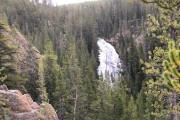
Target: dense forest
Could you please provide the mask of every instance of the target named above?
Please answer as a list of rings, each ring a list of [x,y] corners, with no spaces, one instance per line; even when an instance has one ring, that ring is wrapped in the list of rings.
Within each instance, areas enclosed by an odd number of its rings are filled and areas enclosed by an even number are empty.
[[[60,120],[177,120],[180,116],[180,58],[180,0],[102,0],[68,5],[54,6],[51,0],[42,0],[42,4],[37,0],[0,0],[0,85],[5,84],[8,88],[21,90],[24,93],[28,93],[32,96],[33,100],[39,103],[48,102],[54,107]],[[97,71],[99,63],[98,56],[99,54],[97,42],[99,37],[104,39],[113,45],[120,57],[122,66],[122,70],[118,79],[114,81],[113,86],[109,85],[103,77],[98,75]],[[23,51],[19,51],[20,46],[11,42],[14,39],[18,39],[17,34],[23,34],[30,44],[26,48],[28,51],[28,58],[16,57]],[[2,102],[4,100],[0,95],[0,119],[4,120],[6,115]],[[17,59],[22,59],[21,64],[28,61],[29,65],[27,69],[19,69]],[[40,52],[41,56],[36,62],[32,52],[36,47]],[[21,65],[21,68],[26,68],[27,66]]]

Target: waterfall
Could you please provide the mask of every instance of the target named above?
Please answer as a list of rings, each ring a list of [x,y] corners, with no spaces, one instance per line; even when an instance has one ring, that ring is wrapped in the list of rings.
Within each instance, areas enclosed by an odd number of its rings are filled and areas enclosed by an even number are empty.
[[[99,59],[100,65],[98,67],[98,73],[99,77],[101,74],[103,78],[103,80],[107,80],[107,83],[108,81],[111,85],[113,82],[113,80],[117,80],[118,79],[120,75],[121,65],[119,56],[116,51],[114,47],[110,44],[105,41],[104,39],[100,38],[98,38],[98,42],[97,43],[99,47]]]

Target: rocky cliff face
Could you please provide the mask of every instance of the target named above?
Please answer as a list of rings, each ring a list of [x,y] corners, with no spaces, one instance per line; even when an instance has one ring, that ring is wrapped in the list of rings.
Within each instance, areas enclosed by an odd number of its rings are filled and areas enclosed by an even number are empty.
[[[5,21],[4,23],[0,21],[0,53],[4,53],[0,55],[0,67],[4,67],[5,69],[3,74],[1,75],[6,75],[8,76],[6,80],[4,82],[8,87],[13,89],[18,88],[21,92],[25,92],[26,90],[30,93],[34,100],[38,101],[37,100],[38,93],[36,92],[38,76],[38,64],[39,60],[41,57],[41,55],[37,48],[30,43],[15,27],[10,27]]]
[[[27,39],[16,29],[13,29],[13,36],[12,34],[13,38],[12,41],[15,46],[17,46],[17,50],[18,52],[13,56],[15,57],[17,62],[17,66],[19,70],[21,73],[26,75],[29,74],[36,74],[37,72],[36,73],[37,68],[38,60],[41,56],[40,53],[36,47],[29,43]]]
[[[1,86],[0,87],[0,96],[7,100],[6,101],[4,105],[0,106],[2,108],[9,108],[10,110],[9,114],[5,114],[1,109],[0,112],[2,112],[4,113],[0,113],[0,115],[4,115],[3,116],[2,118],[5,120],[5,118],[10,118],[10,120],[58,120],[57,114],[56,113],[54,109],[51,105],[47,103],[43,103],[39,105],[35,102],[34,102],[29,94],[24,94],[24,95],[18,90],[8,90],[8,88],[5,85]],[[2,101],[1,100],[0,98],[0,104]]]
[[[131,31],[129,30],[123,30],[125,31],[120,31],[116,33],[116,34],[112,36],[108,39],[106,39],[107,42],[111,44],[117,49],[120,47],[119,42],[120,41],[122,41],[122,37],[126,39],[128,38],[129,39],[133,39],[134,43],[138,46],[141,44],[144,44],[145,36],[146,35],[142,32],[136,33],[131,33]]]
[[[2,24],[1,26],[2,28],[0,29],[1,35],[10,40],[8,42],[9,45],[14,45],[12,46],[16,48],[15,49],[13,57],[14,57],[17,64],[16,65],[16,66],[21,73],[29,73],[33,71],[37,68],[38,59],[41,57],[40,53],[36,47],[31,44],[30,43],[16,28],[11,28],[6,24]],[[3,51],[3,48],[2,49]]]

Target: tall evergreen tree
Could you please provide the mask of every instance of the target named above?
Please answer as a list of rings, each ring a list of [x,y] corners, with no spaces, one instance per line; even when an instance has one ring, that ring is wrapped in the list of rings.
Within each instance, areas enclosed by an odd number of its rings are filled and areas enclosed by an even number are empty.
[[[157,99],[154,104],[155,109],[154,114],[158,119],[171,119],[175,120],[178,119],[178,114],[177,116],[178,110],[176,109],[179,105],[178,106],[176,102],[177,100],[176,94],[180,94],[176,90],[177,85],[179,84],[177,79],[174,76],[171,80],[167,71],[168,67],[169,71],[173,70],[169,68],[173,64],[167,62],[167,61],[171,61],[172,63],[172,57],[173,59],[175,54],[176,62],[179,61],[178,56],[177,57],[178,50],[174,50],[172,53],[173,44],[177,43],[178,46],[179,44],[179,39],[178,35],[180,26],[179,25],[178,19],[179,6],[178,8],[179,2],[178,0],[169,0],[165,1],[159,0],[143,0],[144,2],[149,3],[154,3],[158,6],[160,13],[160,15],[158,19],[151,15],[148,16],[148,24],[151,35],[156,37],[159,39],[159,43],[163,43],[162,47],[156,47],[154,51],[152,53],[150,52],[149,60],[150,62],[145,63],[146,69],[146,74],[151,75],[151,79],[148,83],[151,92],[150,93],[154,95]],[[179,67],[178,66],[174,66],[174,73],[170,73],[171,75],[175,73],[177,75],[179,71],[175,70]],[[168,43],[170,47],[169,51],[168,49]],[[166,69],[163,69],[163,61],[164,63],[164,68]],[[170,87],[170,89],[167,88]],[[167,55],[169,54],[170,56]]]
[[[56,86],[56,82],[58,81],[59,77],[59,71],[60,67],[57,62],[58,58],[54,51],[54,48],[52,42],[49,40],[48,39],[45,43],[44,50],[45,48],[44,53],[44,69],[45,67],[44,72],[45,86],[47,90],[49,101],[53,106],[54,100],[55,99],[53,94],[54,94]]]
[[[38,80],[39,88],[36,90],[39,91],[39,98],[40,96],[39,101],[42,102],[47,102],[48,100],[48,98],[45,85],[44,70],[44,56],[42,56],[39,61],[38,72],[39,79]]]
[[[109,84],[105,81],[103,81],[102,75],[99,80],[98,79],[99,83],[97,94],[97,100],[93,102],[92,107],[91,105],[93,112],[94,110],[94,117],[92,118],[99,120],[113,120],[112,114],[113,112],[113,105],[112,94],[112,90]]]

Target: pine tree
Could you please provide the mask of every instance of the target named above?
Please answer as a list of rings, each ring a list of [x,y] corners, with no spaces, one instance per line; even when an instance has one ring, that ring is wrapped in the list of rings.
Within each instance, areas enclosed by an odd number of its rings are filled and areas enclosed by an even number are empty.
[[[137,97],[136,101],[137,109],[138,116],[139,120],[145,120],[145,107],[146,109],[145,105],[146,107],[145,102],[145,96],[144,91],[145,93],[144,88],[145,90],[144,86],[143,86]]]
[[[149,36],[150,35],[159,39],[159,43],[161,44],[161,47],[156,47],[154,51],[148,53],[150,54],[149,59],[150,62],[146,62],[145,64],[146,68],[145,71],[147,75],[151,78],[148,83],[149,91],[149,93],[155,97],[156,99],[154,102],[154,110],[153,115],[155,115],[156,119],[171,119],[175,120],[178,119],[178,111],[177,109],[179,105],[176,104],[177,99],[176,95],[179,94],[179,89],[176,93],[176,89],[178,88],[179,84],[179,77],[178,80],[175,76],[179,74],[178,71],[179,67],[178,65],[172,66],[174,61],[178,62],[179,60],[178,49],[174,49],[175,46],[172,44],[177,44],[179,48],[179,39],[178,35],[180,26],[178,20],[179,9],[178,7],[179,1],[177,0],[169,0],[165,1],[159,0],[143,0],[144,2],[149,3],[155,3],[158,7],[160,14],[158,19],[151,15],[148,15],[148,19],[147,23],[149,27],[150,32]],[[169,48],[168,50],[168,46],[169,44]],[[175,60],[171,60],[175,58]]]
[[[10,108],[8,108],[7,109],[6,104],[8,101],[7,99],[3,97],[3,94],[0,94],[0,119],[5,120],[10,120],[8,115],[10,114]],[[6,77],[2,76],[1,75],[1,71],[5,70],[3,69],[5,68],[1,68],[0,71],[0,82],[2,82],[8,77],[4,76]]]
[[[65,104],[66,88],[65,90],[66,82],[62,69],[58,63],[58,57],[55,52],[54,49],[52,42],[48,39],[47,39],[45,43],[44,50],[44,70],[45,88],[46,86],[49,101],[57,111],[59,118],[61,120],[65,119],[66,113]],[[45,37],[48,38],[47,36]]]
[[[169,47],[168,54],[168,60],[167,60],[163,62],[164,70],[162,76],[164,78],[164,82],[168,88],[169,88],[173,91],[172,96],[172,105],[173,103],[172,107],[173,117],[174,120],[178,119],[179,110],[179,106],[176,101],[178,100],[177,96],[175,95],[180,93],[180,70],[179,72],[180,66],[180,46],[175,47],[175,43],[173,42],[169,42],[169,46],[168,49]]]
[[[163,75],[162,75],[165,81],[165,83],[169,88],[178,92],[180,92],[180,72],[178,71],[180,67],[180,48],[179,50],[180,45],[179,47],[178,45],[176,49],[175,44],[174,42],[170,42],[169,45],[168,56],[168,60],[164,61],[163,64],[164,68]]]
[[[6,75],[2,77],[0,77],[0,84],[2,85],[4,82],[6,78],[7,80],[7,75]],[[2,67],[0,70],[0,76],[2,73],[2,71],[6,68]]]
[[[3,120],[10,120],[9,113],[10,115],[10,108],[8,108],[6,107],[6,103],[9,101],[3,97],[2,96],[4,95],[0,94],[0,119]]]
[[[56,79],[55,83],[56,85],[55,90],[53,94],[53,103],[51,103],[53,106],[57,111],[58,116],[60,120],[64,120],[66,117],[65,101],[65,100],[67,93],[66,88],[65,90],[66,86],[66,79],[65,81],[64,76],[62,72],[62,68],[59,68],[58,74],[59,76],[58,78],[60,79]]]
[[[77,49],[77,55],[79,59],[78,60],[80,64],[79,65],[80,68],[82,72],[82,77],[83,97],[84,95],[82,104],[84,104],[82,109],[84,110],[82,111],[81,112],[80,117],[77,119],[85,119],[90,120],[88,119],[93,119],[93,114],[91,106],[94,101],[96,101],[97,95],[96,95],[98,83],[98,81],[96,77],[96,68],[97,64],[95,60],[94,54],[92,51],[91,56],[89,53],[87,49],[87,47],[83,39],[79,44],[77,45],[81,47],[77,47],[80,49]]]
[[[70,37],[68,43],[67,51],[63,60],[63,65],[61,68],[63,76],[64,77],[63,80],[65,80],[65,87],[64,100],[65,104],[64,108],[67,113],[64,117],[66,119],[82,119],[82,118],[84,114],[85,106],[84,107],[85,96],[84,92],[82,76],[82,72],[79,65],[79,60],[77,54],[77,49],[76,42],[74,38],[75,37]]]
[[[130,43],[128,55],[128,60],[129,78],[128,82],[129,82],[128,84],[132,94],[134,95],[132,96],[137,96],[137,94],[140,90],[141,88],[142,80],[144,79],[143,72],[141,69],[141,67],[139,63],[139,55],[137,49],[134,44],[133,40],[131,40]]]
[[[124,76],[123,76],[118,79],[120,80],[116,82],[113,87],[114,92],[113,99],[113,105],[114,103],[113,112],[113,116],[115,120],[123,120],[125,119],[127,114],[126,111],[128,103],[129,97],[127,93],[128,92],[127,85],[124,83],[126,82],[124,78]]]
[[[103,120],[113,120],[112,111],[113,113],[113,105],[112,94],[112,90],[110,86],[107,81],[103,81],[102,75],[99,80],[98,79],[99,83],[97,94],[97,100],[93,102],[92,106],[91,106],[94,113],[94,117],[93,117],[94,119]]]
[[[137,107],[135,103],[134,98],[131,96],[129,101],[128,104],[126,111],[127,117],[126,119],[133,120],[139,120],[137,111]]]
[[[54,94],[56,87],[56,82],[59,81],[60,78],[59,73],[60,67],[57,62],[58,58],[54,51],[54,48],[52,42],[49,40],[48,39],[45,43],[44,50],[45,48],[44,53],[44,61],[43,59],[44,65],[44,76],[45,82],[44,84],[47,90],[49,101],[53,106],[55,102],[54,101],[55,98],[53,94]]]
[[[44,56],[43,56],[39,59],[38,70],[38,75],[39,77],[38,82],[39,88],[36,89],[39,91],[39,96],[40,94],[39,98],[40,96],[39,101],[42,102],[47,102],[48,100],[48,98],[45,85],[44,70]]]

